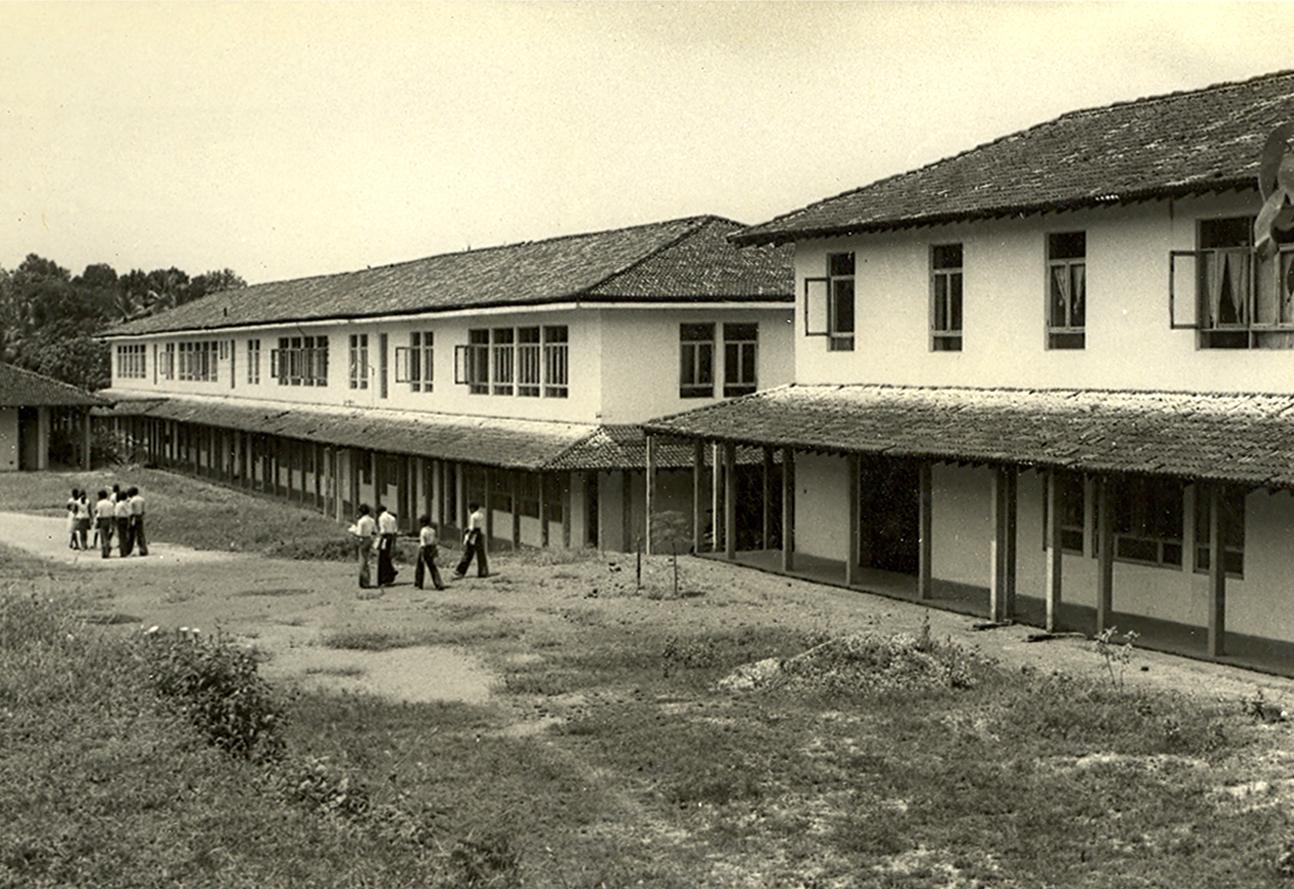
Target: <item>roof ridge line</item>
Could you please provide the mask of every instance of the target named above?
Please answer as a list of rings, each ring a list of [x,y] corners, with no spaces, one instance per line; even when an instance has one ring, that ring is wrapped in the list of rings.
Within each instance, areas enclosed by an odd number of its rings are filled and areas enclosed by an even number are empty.
[[[692,224],[690,228],[669,241],[616,271],[612,272],[571,295],[578,299],[579,295],[600,287],[626,275],[650,259],[655,257],[676,246],[684,240],[693,236],[711,221],[726,221],[738,226],[743,224],[732,220],[726,220],[716,216],[710,216],[685,217],[676,221],[681,222],[686,221]]]

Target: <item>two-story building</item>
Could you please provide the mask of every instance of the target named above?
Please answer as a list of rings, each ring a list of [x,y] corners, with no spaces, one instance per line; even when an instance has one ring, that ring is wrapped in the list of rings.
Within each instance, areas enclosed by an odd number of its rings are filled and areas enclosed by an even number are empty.
[[[1294,244],[1255,249],[1255,222],[1274,183],[1273,160],[1261,161],[1270,133],[1294,118],[1294,72],[1070,113],[941,161],[835,196],[740,232],[733,241],[754,247],[795,244],[795,384],[648,423],[653,438],[676,445],[759,448],[781,456],[772,479],[786,526],[777,549],[741,551],[737,513],[720,544],[733,559],[975,612],[997,621],[1019,619],[1053,628],[1138,630],[1148,644],[1193,654],[1294,668],[1294,293]]]
[[[470,501],[485,505],[491,538],[514,544],[634,549],[644,531],[646,447],[640,421],[791,381],[793,290],[790,247],[736,249],[727,239],[741,224],[707,216],[436,256],[380,268],[263,284],[221,293],[109,330],[114,355],[111,421],[136,458],[285,497],[349,521],[360,502],[388,505],[408,531],[424,513],[446,528],[460,528]],[[665,472],[660,503],[690,517],[691,451],[663,449],[656,462]]]

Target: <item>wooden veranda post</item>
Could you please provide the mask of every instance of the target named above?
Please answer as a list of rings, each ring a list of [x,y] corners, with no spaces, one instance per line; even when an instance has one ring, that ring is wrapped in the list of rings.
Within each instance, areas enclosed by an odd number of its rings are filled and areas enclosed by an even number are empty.
[[[992,477],[991,503],[993,538],[991,543],[992,585],[990,592],[990,619],[995,622],[1005,620],[1013,616],[1016,575],[1015,543],[1017,523],[1015,485],[1016,474],[1013,467],[1000,466],[994,469]]]
[[[932,474],[930,462],[922,461],[918,468],[918,479],[919,495],[918,518],[919,551],[918,558],[918,599],[929,600],[932,594]]]
[[[1096,483],[1097,495],[1097,538],[1098,560],[1096,632],[1101,633],[1109,626],[1112,610],[1113,563],[1114,540],[1108,476],[1099,476]]]
[[[762,484],[761,539],[760,548],[762,552],[768,549],[771,541],[771,516],[772,476],[774,469],[773,449],[765,445],[762,450],[763,461]]]
[[[1046,505],[1047,527],[1047,559],[1045,628],[1047,632],[1055,632],[1057,625],[1057,614],[1062,598],[1062,561],[1061,532],[1058,472],[1054,470],[1047,474],[1047,500]]]
[[[647,555],[653,554],[653,516],[656,504],[656,440],[654,435],[647,433],[646,438],[645,473],[645,535],[644,550]]]
[[[704,440],[698,439],[694,442],[693,467],[693,553],[698,554],[702,552],[704,532],[703,513],[704,485],[704,470],[705,466],[704,453]]]
[[[845,582],[848,587],[857,583],[860,558],[861,508],[860,497],[860,461],[857,454],[851,453],[846,456],[848,479],[847,487],[848,507],[848,540],[845,570]]]
[[[721,508],[722,475],[721,446],[716,441],[711,448],[711,462],[712,468],[711,483],[711,553],[720,551],[723,530],[722,525],[723,512]]]
[[[783,485],[782,502],[782,571],[788,573],[793,570],[794,565],[795,509],[795,473],[794,452],[790,447],[782,448]]]
[[[1208,483],[1206,496],[1210,511],[1209,515],[1208,636],[1208,654],[1212,657],[1222,657],[1225,653],[1226,578],[1224,545],[1225,531],[1222,510],[1222,485],[1215,483]]]
[[[736,501],[735,444],[731,442],[726,442],[723,449],[724,465],[724,511],[725,555],[727,559],[732,560],[736,558]]]

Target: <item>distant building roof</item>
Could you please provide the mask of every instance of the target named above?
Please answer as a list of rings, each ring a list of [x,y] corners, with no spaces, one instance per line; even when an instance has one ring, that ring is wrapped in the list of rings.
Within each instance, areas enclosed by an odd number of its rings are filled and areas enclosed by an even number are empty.
[[[113,327],[104,335],[119,336],[229,328],[258,324],[388,316],[489,307],[519,307],[585,300],[603,302],[793,302],[793,274],[790,253],[777,247],[754,252],[736,249],[726,238],[743,225],[713,216],[700,216],[613,230],[441,255],[373,269],[263,284],[212,294],[168,311]]]
[[[646,431],[669,435],[842,454],[851,453],[1181,477],[1285,488],[1294,487],[1294,395],[1224,394],[1082,390],[937,388],[866,385],[790,385],[644,423]]]
[[[108,405],[109,401],[77,387],[43,375],[0,362],[0,408],[44,406],[95,406]]]
[[[1256,187],[1259,154],[1268,135],[1277,125],[1294,120],[1294,72],[1287,71],[1230,83],[1073,112],[918,169],[881,180],[750,227],[734,237],[736,244],[778,244],[796,240],[1045,211],[1073,210],[1116,203]]]

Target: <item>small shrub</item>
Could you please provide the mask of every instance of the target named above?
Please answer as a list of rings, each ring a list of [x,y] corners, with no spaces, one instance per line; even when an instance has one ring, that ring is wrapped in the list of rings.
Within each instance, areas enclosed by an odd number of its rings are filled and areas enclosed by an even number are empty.
[[[281,765],[273,777],[280,797],[286,801],[303,807],[318,814],[335,815],[356,819],[366,814],[370,806],[370,795],[367,787],[344,770],[336,766],[326,757],[308,757]]]
[[[1124,637],[1123,644],[1114,642],[1117,631],[1116,627],[1111,626],[1096,636],[1093,642],[1094,650],[1103,658],[1111,684],[1118,688],[1123,688],[1125,673],[1134,653],[1134,642],[1140,636],[1134,631],[1129,631]]]
[[[172,634],[151,631],[143,635],[141,648],[149,682],[154,692],[186,715],[212,745],[239,757],[261,759],[277,757],[283,750],[284,706],[257,671],[257,660],[253,653],[219,639],[183,632]]]

